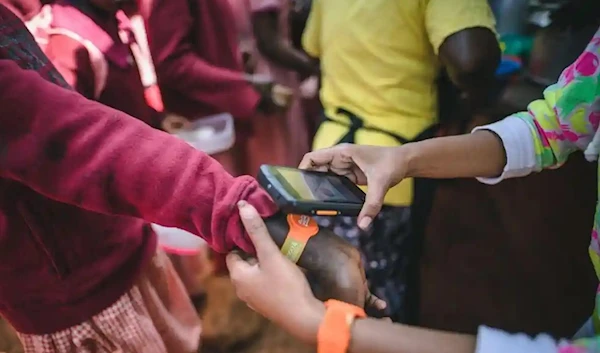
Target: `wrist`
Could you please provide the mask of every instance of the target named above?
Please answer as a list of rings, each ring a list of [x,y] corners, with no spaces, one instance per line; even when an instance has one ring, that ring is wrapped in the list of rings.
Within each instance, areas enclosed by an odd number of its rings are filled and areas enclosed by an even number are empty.
[[[419,153],[418,143],[409,143],[400,147],[396,147],[394,152],[396,169],[402,172],[401,179],[406,178],[415,177],[417,176]]]
[[[298,335],[300,339],[309,344],[316,345],[317,343],[318,332],[324,318],[326,310],[324,303],[313,297],[309,299],[302,313],[303,320],[300,324]]]
[[[281,212],[282,211],[278,211],[267,218],[263,218],[266,226],[272,239],[277,245],[280,249],[283,244],[289,232],[289,226],[286,220],[286,215]]]

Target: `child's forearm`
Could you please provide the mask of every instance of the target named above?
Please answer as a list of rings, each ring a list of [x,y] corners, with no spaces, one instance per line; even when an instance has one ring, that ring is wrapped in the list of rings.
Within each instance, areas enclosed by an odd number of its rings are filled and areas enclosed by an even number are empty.
[[[406,165],[406,177],[442,178],[494,177],[501,174],[506,164],[506,158],[503,144],[499,137],[492,132],[483,130],[471,134],[456,136],[437,138],[409,144],[398,148],[399,165]]]
[[[277,46],[278,50],[276,56],[281,65],[307,76],[316,75],[320,75],[318,63],[302,52],[294,48],[289,43],[281,42]]]
[[[350,244],[343,240],[327,229],[321,228],[319,232],[308,241],[297,264],[307,271],[307,277],[315,282],[318,288],[313,287],[314,294],[322,300],[337,299],[363,307],[365,303],[366,293],[365,281],[359,252]],[[281,249],[290,230],[285,215],[280,213],[265,220],[266,225],[273,240]]]
[[[258,49],[266,58],[283,67],[297,72],[303,75],[310,76],[319,74],[319,67],[317,63],[307,55],[293,46],[281,37],[278,27],[278,23],[279,13],[267,12],[258,12],[253,15],[253,28]]]
[[[475,352],[476,340],[474,336],[436,331],[408,326],[399,324],[393,324],[384,320],[364,319],[355,322],[352,328],[352,337],[349,352],[354,353],[394,353],[398,352],[407,353],[471,353]]]
[[[398,324],[385,320],[367,318],[365,319],[356,319],[352,325],[350,345],[348,349],[349,353],[395,353],[399,352],[406,353],[475,353],[477,342],[475,336],[449,332],[438,331]],[[310,307],[303,310],[304,322],[294,333],[298,337],[311,344],[317,344],[317,336],[325,314],[325,304],[315,301]]]
[[[438,331],[398,324],[385,320],[368,318],[355,320],[351,328],[351,339],[348,353],[395,353],[399,352],[406,353],[474,353],[476,349],[476,337],[472,335]],[[323,322],[326,309],[323,303],[316,301],[311,306],[302,311],[305,318],[304,324],[293,333],[310,344],[317,344],[318,331]]]
[[[307,76],[314,75],[319,75],[319,67],[317,63],[307,55],[291,46],[291,44],[282,41],[278,38],[277,42],[271,43],[270,45],[262,47],[262,53],[269,59],[281,66]]]

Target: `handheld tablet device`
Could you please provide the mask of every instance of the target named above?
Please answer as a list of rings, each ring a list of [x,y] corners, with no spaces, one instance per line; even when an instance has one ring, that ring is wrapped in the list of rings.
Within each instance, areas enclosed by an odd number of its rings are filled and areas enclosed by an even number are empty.
[[[288,213],[309,215],[330,216],[342,215],[347,216],[358,216],[365,200],[365,193],[348,178],[333,173],[309,171],[286,167],[267,165],[262,165],[259,171],[258,180],[260,184],[270,195],[275,201],[283,212]]]

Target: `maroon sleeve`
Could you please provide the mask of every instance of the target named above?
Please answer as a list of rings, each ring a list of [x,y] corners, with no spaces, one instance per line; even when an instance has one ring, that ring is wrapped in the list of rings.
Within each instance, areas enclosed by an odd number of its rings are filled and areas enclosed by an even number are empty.
[[[147,19],[149,43],[160,84],[178,92],[193,100],[213,107],[218,111],[227,111],[237,118],[249,118],[254,115],[260,100],[260,96],[246,80],[243,72],[215,66],[207,62],[194,51],[190,40],[195,22],[191,15],[188,0],[154,0]],[[235,26],[235,22],[227,25]]]
[[[80,43],[73,39],[63,35],[53,35],[49,37],[45,53],[59,72],[74,89],[86,97],[92,99],[94,98],[95,77],[87,49]]]
[[[16,180],[50,198],[101,213],[139,217],[148,221],[184,229],[201,236],[216,250],[222,252],[237,246],[247,251],[252,251],[252,245],[244,231],[236,209],[236,202],[244,198],[255,206],[263,216],[271,216],[277,209],[270,198],[251,177],[232,177],[213,159],[169,134],[153,129],[137,119],[87,99],[75,92],[64,89],[46,81],[36,72],[23,70],[14,62],[0,59],[0,173],[0,177]],[[31,92],[35,92],[35,99],[31,99]]]

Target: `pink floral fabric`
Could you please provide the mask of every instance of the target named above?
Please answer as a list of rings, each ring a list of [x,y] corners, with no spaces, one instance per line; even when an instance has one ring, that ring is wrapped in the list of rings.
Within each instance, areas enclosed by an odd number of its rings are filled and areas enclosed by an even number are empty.
[[[600,135],[598,131],[600,120],[600,28],[585,50],[576,61],[563,72],[557,83],[548,87],[544,92],[544,98],[533,102],[529,106],[527,111],[514,115],[527,123],[534,140],[536,156],[537,169],[548,168],[556,168],[563,164],[574,151],[585,151],[586,157],[590,160],[597,160],[600,149]],[[558,353],[600,353],[600,334],[596,336],[577,340],[569,343],[560,343],[558,347]],[[600,229],[600,208],[597,208],[591,237],[590,256],[597,273],[600,277],[600,243],[598,239],[598,229]],[[592,317],[596,333],[600,327],[600,317],[598,309],[600,305],[600,293],[596,293],[596,309]]]

